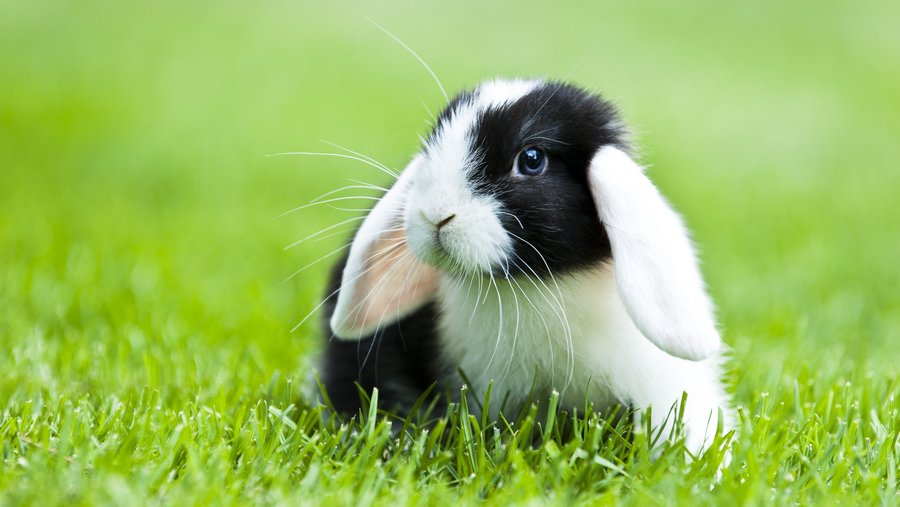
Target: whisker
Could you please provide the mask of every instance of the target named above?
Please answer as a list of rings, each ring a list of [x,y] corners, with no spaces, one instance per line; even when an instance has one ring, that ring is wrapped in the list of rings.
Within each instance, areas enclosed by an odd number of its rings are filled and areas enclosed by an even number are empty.
[[[396,249],[406,243],[404,237],[396,240],[391,241],[388,246],[376,251],[371,254],[365,259],[364,264],[377,260],[376,257],[380,256],[385,255],[389,252]]]
[[[343,281],[337,289],[336,289],[329,294],[297,323],[290,331],[292,333],[296,331],[301,326],[317,311],[329,300],[340,292],[343,287]],[[371,265],[359,273],[350,280],[351,283],[357,280],[376,267],[379,260],[377,258]],[[369,260],[373,259],[370,255]]]
[[[340,292],[343,287],[343,283],[341,283],[338,288],[333,291],[329,294],[297,323],[289,332],[293,333],[305,322],[319,309],[329,300]],[[375,265],[372,265],[355,276],[350,281],[352,282],[365,275],[370,270],[374,269]]]
[[[301,210],[315,206],[325,204],[349,200],[365,200],[380,201],[382,197],[366,196],[343,196],[341,197],[317,201],[296,207],[288,211],[281,215],[282,216]]]
[[[512,344],[509,357],[506,368],[503,374],[504,377],[509,370],[514,361],[520,322],[520,311],[518,298],[515,289],[510,282],[510,291],[513,295],[515,307],[515,312],[516,318]],[[509,264],[507,261],[506,272],[507,281],[512,279],[509,272]]]
[[[352,228],[343,229],[327,234],[321,236],[313,239],[309,243],[317,243],[336,236],[347,236],[358,229]]]
[[[299,321],[295,326],[291,328],[290,332],[293,333],[300,327],[317,311],[329,300],[340,292],[343,287],[343,284],[329,294]],[[374,264],[350,280],[354,281],[365,274],[369,271],[374,268]]]
[[[554,125],[532,134],[528,139],[532,139],[536,137],[534,136],[539,136],[547,132],[558,129],[558,128],[559,127]]]
[[[462,308],[466,308],[469,302],[471,295],[471,291],[474,280],[477,274],[473,272],[467,275],[461,280],[455,281],[454,286],[456,290],[454,296],[464,291],[465,295],[465,298],[460,306]],[[466,289],[462,289],[464,285]]]
[[[346,208],[330,205],[332,204],[326,204],[326,207],[333,210],[345,212],[366,213],[370,212],[372,208]]]
[[[315,203],[320,202],[326,197],[333,195],[342,191],[354,189],[375,190],[375,188],[367,185],[347,185],[337,189],[326,192],[315,198],[309,201],[311,203]]]
[[[324,233],[354,221],[363,220],[366,216],[355,216],[324,228],[290,244],[283,248],[283,250],[287,250],[319,236]]]
[[[471,324],[477,312],[478,308],[481,303],[482,297],[482,290],[484,277],[477,273],[473,271],[473,283],[477,278],[478,282],[478,288],[475,301],[474,300],[473,308],[472,312],[468,321],[468,324]]]
[[[387,174],[396,179],[398,175],[396,172],[386,169],[362,157],[338,153],[320,152],[314,152],[298,151],[296,152],[284,152],[266,155],[267,157],[286,156],[300,155],[311,156],[331,157],[355,160],[375,168]]]
[[[490,370],[490,368],[494,360],[503,336],[503,311],[502,298],[496,281],[492,273],[490,273],[490,281],[494,288],[497,296],[498,307],[499,309],[497,338],[496,339],[494,348],[490,358],[482,373],[477,380],[481,380]]]
[[[413,263],[413,269],[408,270],[407,275],[402,285],[402,290],[409,294],[411,287],[410,279],[417,275],[421,268],[422,268],[423,264],[419,263]],[[402,331],[402,328],[398,327],[398,333],[400,337],[401,342],[405,346],[405,342]],[[398,305],[396,317],[395,315],[395,320],[400,321],[400,309]],[[412,256],[411,250],[409,254]]]
[[[328,145],[339,149],[347,152],[351,154],[362,158],[376,165],[383,170],[391,173],[398,174],[398,173],[387,166],[387,165],[372,157],[330,141],[319,139],[322,142]]]
[[[514,254],[521,261],[531,270],[537,280],[547,289],[547,293],[556,301],[557,307],[561,313],[556,313],[564,327],[564,331],[567,347],[567,366],[568,370],[566,383],[564,390],[567,388],[574,374],[574,348],[573,337],[570,325],[565,308],[561,289],[542,254],[529,242],[511,232],[510,234],[533,248],[542,260],[551,276],[557,290],[558,297],[554,294],[539,275],[535,272],[533,268],[518,255]]]
[[[386,192],[390,189],[357,179],[352,178],[348,178],[348,181],[362,185],[373,190],[378,190]]]
[[[329,294],[297,323],[291,330],[292,334],[301,326],[317,311],[329,300],[340,292],[343,287],[343,282],[340,286]],[[373,262],[371,266],[359,273],[350,280],[351,283],[363,276],[376,267],[379,260],[386,260],[384,259],[378,259]]]
[[[386,273],[359,304],[356,310],[356,315],[362,310],[361,306],[366,302],[371,295],[375,293],[381,288],[392,273],[404,264],[400,262],[395,262]],[[379,316],[378,324],[375,327],[375,331],[373,335],[373,339],[365,356],[360,364],[360,372],[364,368],[370,356],[376,341],[378,341],[379,334],[383,332],[382,324],[386,315],[387,309],[386,307]],[[400,261],[406,257],[411,255],[409,251],[397,253],[392,260]],[[363,316],[363,320],[366,320],[372,308],[368,308]]]
[[[514,218],[520,227],[520,228],[524,230],[525,229],[520,219],[514,214],[509,212],[503,211],[498,210],[497,213],[508,215]]]
[[[528,144],[536,140],[543,140],[549,143],[562,145],[567,146],[571,146],[571,143],[564,142],[559,140],[547,137],[541,136],[531,136],[525,140],[522,144]]]
[[[550,95],[538,109],[531,117],[528,121],[526,125],[530,125],[541,111],[553,97],[560,89],[566,81],[568,81],[571,76],[575,71],[580,64],[584,57],[582,56],[575,64],[563,79],[559,81],[556,87]]]
[[[542,311],[538,309],[534,302],[528,296],[526,292],[514,277],[509,278],[518,288],[526,300],[538,316],[542,323],[547,337],[549,347],[551,370],[551,378],[555,378],[555,366],[553,341],[551,336],[551,332]],[[530,279],[528,274],[523,272],[524,276]],[[534,284],[539,293],[540,291],[536,284]]]
[[[433,112],[428,106],[420,94],[418,97],[421,104],[425,110],[427,114],[429,119],[438,117]],[[426,121],[430,127],[430,120],[426,120]]]
[[[446,102],[449,102],[449,97],[438,77],[427,63],[413,50],[394,34],[367,16],[366,16],[369,21],[399,44],[413,56],[418,60],[429,73],[434,80],[441,92]]]
[[[393,261],[401,261],[412,255],[409,250],[404,251],[399,249],[405,241],[401,240],[392,245],[373,254],[366,260],[366,264],[377,255],[383,255],[382,259],[378,259],[374,262],[393,262],[387,272],[376,283],[361,301],[351,309],[356,317],[372,295],[377,293],[387,282],[391,276],[399,267],[405,263]],[[385,308],[379,316],[379,321],[375,328],[375,332],[373,335],[373,345],[382,329],[381,325],[386,315],[387,309]],[[371,352],[371,344],[370,348],[362,362],[361,369],[365,365]],[[367,318],[372,308],[368,308],[363,316],[363,321]]]
[[[559,81],[556,87],[533,115],[529,119],[524,125],[530,126],[534,121],[542,110],[562,87],[564,83],[563,81]]]
[[[286,279],[281,283],[286,283],[307,269],[321,262],[331,256],[337,253],[350,247],[352,245],[349,243],[326,254],[314,261],[304,266],[290,275],[287,279]]]

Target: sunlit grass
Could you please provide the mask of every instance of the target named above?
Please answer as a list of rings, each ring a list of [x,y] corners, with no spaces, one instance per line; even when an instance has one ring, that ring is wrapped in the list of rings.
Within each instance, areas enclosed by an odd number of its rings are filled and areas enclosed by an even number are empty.
[[[277,1],[253,6],[235,3],[0,2],[0,504],[192,503],[429,504],[487,500],[500,503],[749,504],[896,504],[900,424],[895,398],[900,337],[900,215],[897,211],[900,85],[898,11],[890,2],[732,6],[715,3],[559,7],[545,16],[521,5],[482,3],[438,9],[426,4],[327,7]],[[396,43],[359,15],[362,11],[399,35],[428,61],[451,93],[492,75],[565,77],[607,94],[624,109],[651,174],[694,230],[731,356],[727,370],[740,418],[738,433],[719,442],[731,446],[732,460],[718,475],[721,451],[688,461],[677,440],[652,461],[648,431],[592,413],[561,415],[550,423],[536,411],[508,423],[476,419],[458,405],[421,428],[374,411],[344,425],[330,419],[315,400],[313,372],[321,338],[316,315],[290,332],[321,300],[328,259],[291,278],[293,272],[343,245],[348,232],[283,247],[356,214],[318,206],[279,216],[355,179],[386,186],[387,175],[352,160],[265,156],[288,151],[333,151],[322,139],[361,151],[396,169],[407,162],[443,98],[427,72]]]

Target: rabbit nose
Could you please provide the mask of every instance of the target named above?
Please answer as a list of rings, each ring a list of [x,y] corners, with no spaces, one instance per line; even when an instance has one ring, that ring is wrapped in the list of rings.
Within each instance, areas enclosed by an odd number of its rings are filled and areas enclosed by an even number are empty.
[[[436,228],[438,231],[453,220],[456,216],[456,214],[452,214],[447,216],[441,220],[436,224]]]

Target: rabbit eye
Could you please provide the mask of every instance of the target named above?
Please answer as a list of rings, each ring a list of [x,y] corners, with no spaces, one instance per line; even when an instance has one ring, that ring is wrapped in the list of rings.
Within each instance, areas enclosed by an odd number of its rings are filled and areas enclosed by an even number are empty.
[[[546,169],[547,163],[547,157],[544,151],[535,147],[528,147],[521,151],[517,158],[516,168],[519,173],[526,176],[535,176],[541,174]]]

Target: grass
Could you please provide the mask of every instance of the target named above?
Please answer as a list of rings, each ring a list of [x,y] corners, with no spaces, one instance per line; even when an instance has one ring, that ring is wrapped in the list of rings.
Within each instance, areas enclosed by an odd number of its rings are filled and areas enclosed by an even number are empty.
[[[92,0],[76,3],[0,1],[0,504],[446,504],[454,502],[632,504],[898,504],[899,419],[897,402],[900,331],[900,216],[897,205],[900,116],[900,35],[895,26],[898,8],[889,2],[726,4],[561,5],[462,4],[440,9],[417,3],[318,6],[277,0],[253,6],[232,2],[125,4]],[[550,422],[528,413],[511,423],[476,420],[457,405],[428,432],[374,411],[344,426],[325,417],[309,393],[320,336],[313,320],[289,332],[320,300],[327,262],[290,274],[343,244],[340,235],[284,251],[283,246],[348,216],[326,207],[275,217],[355,177],[382,184],[384,177],[349,161],[264,156],[275,152],[326,149],[319,138],[350,146],[401,168],[443,99],[423,68],[362,16],[361,11],[391,29],[424,56],[452,91],[493,75],[561,76],[603,91],[619,104],[634,128],[653,177],[685,216],[703,250],[704,267],[733,356],[727,375],[740,413],[740,429],[730,443],[733,459],[717,478],[718,451],[688,463],[676,441],[654,462],[647,451],[653,435],[608,422],[601,414],[568,414]]]

